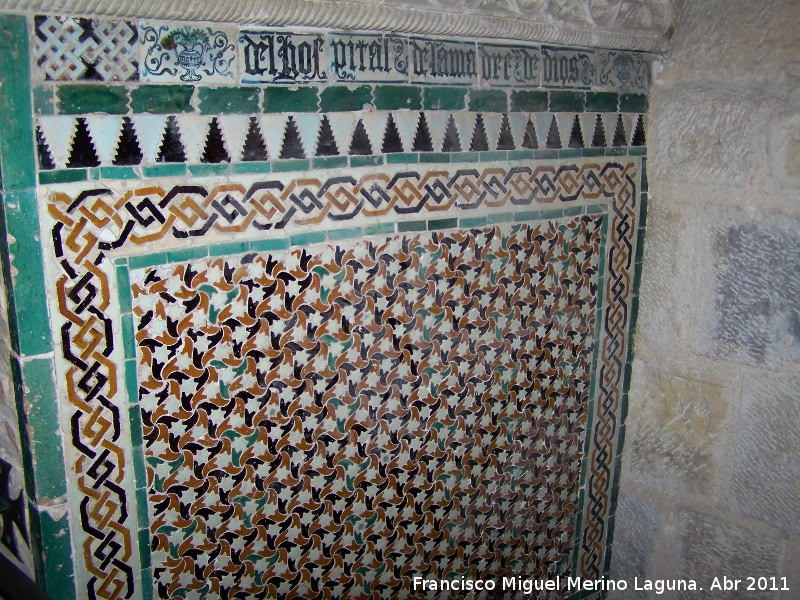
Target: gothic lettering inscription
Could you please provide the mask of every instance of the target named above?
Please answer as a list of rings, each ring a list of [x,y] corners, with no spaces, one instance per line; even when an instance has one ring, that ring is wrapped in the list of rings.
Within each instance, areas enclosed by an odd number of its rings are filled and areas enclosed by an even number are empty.
[[[504,46],[485,44],[478,44],[478,53],[482,80],[494,86],[534,87],[539,85],[540,65],[540,49],[536,47],[512,46]]]
[[[323,82],[327,80],[326,64],[326,46],[322,34],[303,34],[286,31],[246,31],[240,31],[239,42],[243,65],[242,83],[283,83],[290,84],[312,82]]]
[[[412,82],[425,83],[449,83],[471,85],[477,81],[477,63],[476,48],[474,44],[417,38],[410,38],[409,43],[409,50],[411,67],[410,78]]]
[[[541,79],[544,87],[571,88],[589,88],[595,83],[595,53],[591,50],[571,50],[548,47],[542,47],[542,72]]]
[[[408,70],[407,43],[406,39],[394,36],[329,34],[328,43],[331,74],[340,81],[369,82],[406,82]]]

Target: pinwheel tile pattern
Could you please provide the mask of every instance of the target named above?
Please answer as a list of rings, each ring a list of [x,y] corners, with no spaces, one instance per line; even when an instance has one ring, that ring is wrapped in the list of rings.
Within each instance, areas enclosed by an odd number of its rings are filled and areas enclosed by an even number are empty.
[[[233,598],[244,592],[249,597],[400,597],[412,589],[411,576],[488,578],[524,573],[541,578],[567,572],[575,539],[575,524],[592,360],[602,216],[587,215],[565,220],[368,241],[151,268],[132,284],[153,555],[156,585],[162,597],[186,593]]]

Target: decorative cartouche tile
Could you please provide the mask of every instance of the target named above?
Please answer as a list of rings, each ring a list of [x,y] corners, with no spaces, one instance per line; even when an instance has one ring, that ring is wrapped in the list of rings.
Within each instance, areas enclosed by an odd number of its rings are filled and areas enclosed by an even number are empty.
[[[266,30],[247,29],[239,31],[238,42],[241,59],[241,83],[265,83],[292,84],[328,81],[327,73],[329,66],[327,45],[322,33],[299,33],[288,30]]]
[[[541,83],[543,87],[562,88],[589,89],[595,84],[596,60],[595,50],[576,50],[543,46],[541,50],[542,54],[541,75]]]
[[[328,587],[332,597],[386,597],[412,588],[410,575],[440,577],[452,572],[478,579],[505,575],[550,576],[569,571],[587,414],[590,374],[585,356],[593,346],[602,217],[596,215],[538,224],[343,243],[339,245],[159,267],[132,275],[141,413],[146,460],[151,547],[159,563],[154,575],[158,596],[232,597],[263,592],[309,597]]]
[[[601,50],[597,51],[597,86],[617,90],[622,93],[631,92],[638,92],[645,93],[649,90],[650,76],[650,62],[643,54],[620,51]]]
[[[237,77],[236,52],[236,28],[220,26],[208,27],[189,24],[182,25],[157,22],[140,22],[139,33],[141,43],[140,58],[141,80],[157,82],[214,83],[234,83]]]
[[[538,87],[540,83],[540,66],[541,60],[539,47],[490,44],[478,43],[478,54],[480,66],[481,81],[493,86],[508,87]]]
[[[407,39],[399,36],[359,34],[339,34],[329,33],[328,38],[331,78],[343,82],[405,82],[408,77],[408,47]]]
[[[136,25],[128,21],[46,16],[35,16],[34,21],[35,28],[34,55],[37,64],[45,80],[64,81],[134,81],[139,79],[138,61],[139,43]]]
[[[409,78],[411,82],[419,83],[440,84],[473,85],[478,81],[479,64],[475,43],[411,37],[408,42],[409,46]]]

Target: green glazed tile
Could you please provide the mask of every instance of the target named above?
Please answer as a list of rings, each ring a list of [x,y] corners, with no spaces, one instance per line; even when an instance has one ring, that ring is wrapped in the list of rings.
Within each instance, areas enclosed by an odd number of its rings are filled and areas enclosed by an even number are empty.
[[[131,440],[132,448],[140,448],[143,446],[142,427],[142,422],[139,403],[133,402],[128,404],[128,416],[130,427]],[[128,362],[132,363],[134,367],[134,374],[133,381],[136,382],[136,366],[134,361],[126,361],[126,367]],[[128,379],[127,374],[128,369],[126,368],[126,380]]]
[[[260,112],[259,88],[255,87],[221,87],[217,88],[202,87],[198,89],[198,107],[201,114],[248,114]]]
[[[585,208],[585,213],[589,215],[594,214],[598,214],[603,213],[607,211],[607,205],[599,204],[593,205],[587,205]]]
[[[351,167],[359,167],[379,165],[383,164],[383,156],[350,156],[349,159]]]
[[[139,541],[141,568],[148,571],[151,563],[150,548],[150,534],[147,528],[139,529],[138,537]],[[142,582],[143,588],[144,590],[144,582]]]
[[[419,232],[426,231],[427,225],[425,221],[409,221],[405,222],[397,222],[397,230],[399,233],[412,232]]]
[[[292,113],[307,112],[317,112],[319,108],[319,93],[317,87],[301,87],[295,90],[281,87],[268,87],[263,90],[264,97],[263,100],[263,111],[269,113],[279,113],[288,112]]]
[[[284,160],[273,161],[271,167],[273,172],[302,171],[309,170],[310,162],[308,159],[288,159]]]
[[[488,221],[487,217],[480,217],[474,218],[459,218],[459,226],[463,228],[472,228],[481,227],[487,225]]]
[[[158,253],[155,253],[128,257],[129,268],[130,270],[144,268],[157,265],[165,264],[167,261],[167,252],[162,252]]]
[[[583,148],[582,151],[582,156],[589,157],[604,156],[605,152],[605,148]]]
[[[585,92],[555,90],[549,92],[549,108],[550,112],[583,112],[585,105]]]
[[[87,170],[78,168],[79,169],[65,169],[49,171],[41,171],[38,178],[40,184],[44,185],[54,183],[63,183],[81,181],[87,181]]]
[[[106,179],[128,180],[137,179],[140,177],[132,167],[122,166],[101,166],[99,169],[101,178]]]
[[[320,95],[320,112],[343,111],[359,111],[363,109],[364,105],[368,105],[372,104],[372,90],[370,86],[364,85],[355,88],[351,88],[341,85],[333,85],[324,88]]]
[[[38,86],[33,89],[33,104],[35,115],[53,115],[55,112],[55,103],[54,90],[49,86]]]
[[[365,235],[371,235],[388,234],[395,233],[395,223],[383,223],[366,227],[364,230]]]
[[[136,491],[137,515],[137,520],[140,528],[145,530],[149,528],[149,520],[148,509],[147,492],[146,488],[138,488]]]
[[[585,207],[581,206],[573,206],[566,208],[562,209],[563,217],[572,217],[584,214]]]
[[[151,178],[178,176],[184,176],[186,173],[186,165],[183,163],[165,163],[155,165],[142,167],[144,177]]]
[[[543,219],[542,215],[544,211],[520,211],[514,213],[514,222],[529,221],[534,221]]]
[[[231,172],[235,174],[262,173],[271,173],[271,163],[268,161],[254,161],[252,162],[244,162],[234,163],[230,166],[232,167]]]
[[[136,357],[134,332],[133,317],[131,313],[122,315],[121,322],[124,353],[126,359],[133,359]]]
[[[641,192],[648,192],[649,188],[647,169],[647,158],[642,158],[641,162],[642,162],[641,187]]]
[[[534,150],[514,150],[512,151],[508,151],[508,160],[519,160],[534,159]]]
[[[619,106],[619,111],[623,112],[647,113],[649,106],[648,96],[644,94],[633,94],[629,93],[620,95]]]
[[[391,153],[385,155],[387,165],[388,164],[413,164],[419,162],[419,158],[418,153]]]
[[[492,151],[488,152],[480,152],[480,161],[483,162],[504,161],[508,160],[507,152],[503,151]]]
[[[26,190],[33,189],[36,184],[34,133],[32,119],[33,109],[31,101],[28,38],[28,29],[25,15],[0,14],[0,79],[2,86],[0,97],[0,160],[2,167],[3,190],[7,191]]]
[[[478,161],[480,157],[479,153],[471,152],[456,152],[450,154],[450,163],[463,162],[474,162]]]
[[[172,114],[194,112],[191,102],[195,87],[189,85],[142,85],[131,90],[131,109],[135,113]]]
[[[407,85],[376,85],[373,90],[375,108],[379,110],[386,110],[407,109],[418,110],[422,108],[422,91],[419,87]]]
[[[444,229],[449,229],[458,227],[458,218],[446,218],[444,219],[434,219],[428,220],[428,230],[430,231]]]
[[[209,248],[209,257],[219,257],[228,256],[246,253],[251,250],[249,242],[230,242],[232,243],[220,244],[215,244]]]
[[[558,158],[558,150],[554,149],[544,149],[540,150],[534,150],[534,155],[535,159],[553,159]]]
[[[131,306],[131,295],[129,273],[126,265],[118,265],[116,268],[116,275],[118,291],[119,303],[120,312],[123,314],[130,313],[132,309]]]
[[[337,241],[349,239],[353,239],[363,237],[364,233],[362,228],[354,228],[352,229],[342,229],[330,230],[327,235],[329,240],[333,241]]]
[[[167,252],[168,262],[171,263],[180,263],[205,259],[208,255],[208,248],[205,246],[199,246],[176,250],[171,250]]]
[[[467,90],[462,88],[446,87],[431,87],[423,89],[423,108],[429,110],[460,110],[466,108],[466,98]]]
[[[136,485],[136,489],[146,489],[147,485],[146,464],[144,458],[144,454],[142,445],[135,445],[133,449],[134,477]],[[139,405],[129,407],[133,410],[141,410]],[[141,413],[139,413],[139,417],[141,420]]]
[[[196,164],[188,165],[187,169],[190,176],[199,177],[219,175],[227,174],[230,170],[230,164],[226,162],[221,163],[207,164]]]
[[[93,113],[124,114],[128,113],[128,92],[127,88],[120,86],[76,84],[62,84],[57,88],[58,106],[59,114],[71,115]]]
[[[46,353],[52,351],[52,340],[46,300],[47,296],[41,252],[39,219],[37,202],[34,192],[12,192],[5,195],[5,212],[7,234],[13,237],[13,242],[9,244],[8,251],[13,257],[11,265],[18,271],[13,278],[12,291],[16,313],[16,323],[19,335],[19,346],[21,354],[25,356],[32,356]]]
[[[142,600],[153,600],[153,584],[151,568],[142,569],[141,576],[142,596]],[[149,550],[140,550],[140,552],[147,552],[149,561]]]
[[[508,98],[505,90],[492,89],[482,90],[473,90],[469,91],[469,110],[475,112],[508,112]]]
[[[583,148],[567,148],[558,150],[558,158],[571,158],[583,156],[582,155]]]
[[[623,156],[627,154],[627,148],[623,147],[611,147],[609,148],[605,148],[605,156]]]
[[[511,90],[511,111],[533,112],[548,111],[548,96],[546,91],[533,91]]]
[[[451,163],[451,156],[447,153],[425,152],[424,153],[420,153],[419,157],[420,163]]]
[[[139,395],[139,387],[137,377],[137,364],[136,359],[130,359],[125,361],[125,380],[128,402],[129,404],[134,406],[136,411],[138,409]],[[134,447],[141,446],[142,442],[141,437],[132,440]],[[141,430],[138,434],[141,436]]]
[[[330,157],[317,157],[312,160],[312,165],[314,169],[323,168],[337,168],[346,167],[348,163],[348,158],[345,156],[332,156]]]
[[[586,92],[586,101],[585,110],[588,112],[617,112],[619,100],[619,95],[613,92]]]
[[[27,425],[31,438],[35,469],[36,493],[37,501],[53,500],[67,494],[67,489],[61,437],[59,433],[59,421],[55,387],[53,379],[53,361],[49,357],[25,360],[22,366],[22,373],[25,390],[25,402],[27,409]]]
[[[643,156],[647,154],[647,148],[643,146],[637,146],[633,147],[630,147],[628,153],[631,156]]]
[[[306,246],[326,241],[326,234],[323,232],[308,232],[310,233],[292,235],[290,238],[291,242],[291,246]]]
[[[92,167],[87,169],[88,177],[89,180],[91,180],[95,181],[100,179],[100,168],[98,167]]]
[[[500,213],[496,214],[488,215],[487,219],[489,224],[497,224],[502,223],[513,222],[514,218],[513,213]]]
[[[69,519],[66,513],[57,521],[46,511],[40,511],[40,522],[42,541],[42,546],[46,551],[44,552],[45,588],[49,596],[62,600],[74,600],[76,596],[73,574],[74,570],[72,555]]]
[[[250,250],[257,252],[267,252],[287,249],[291,247],[290,238],[274,238],[276,239],[256,240],[250,242]]]

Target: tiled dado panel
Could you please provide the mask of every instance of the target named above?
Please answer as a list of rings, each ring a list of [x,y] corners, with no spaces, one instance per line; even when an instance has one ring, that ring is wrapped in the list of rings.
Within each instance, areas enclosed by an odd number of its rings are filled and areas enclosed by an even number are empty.
[[[55,598],[244,597],[400,597],[411,594],[412,575],[438,577],[577,574],[595,579],[607,572],[644,223],[648,58],[637,53],[399,36],[41,16],[30,19],[0,15],[3,26],[0,150],[7,235],[4,269],[9,282],[14,364],[27,450],[30,540],[41,540],[37,575]]]
[[[400,597],[411,591],[411,575],[484,577],[520,572],[543,576],[574,572],[597,577],[604,571],[633,293],[641,157],[564,164],[490,163],[475,169],[389,167],[302,175],[243,176],[232,182],[164,180],[108,187],[87,182],[55,185],[41,190],[52,255],[46,272],[54,284],[51,313],[61,341],[57,362],[62,426],[73,437],[66,449],[78,580],[97,596],[137,595],[233,597],[237,592],[359,597]]]

